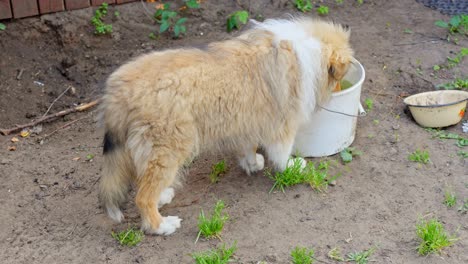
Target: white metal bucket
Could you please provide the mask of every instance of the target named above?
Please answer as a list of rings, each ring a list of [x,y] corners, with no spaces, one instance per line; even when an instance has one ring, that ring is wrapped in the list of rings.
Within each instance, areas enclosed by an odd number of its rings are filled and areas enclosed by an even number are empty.
[[[336,154],[351,145],[355,137],[357,121],[357,116],[362,116],[366,114],[360,102],[360,97],[362,85],[365,78],[365,71],[362,65],[356,60],[354,60],[344,78],[355,85],[340,92],[333,93],[329,102],[322,106],[317,106],[319,109],[314,113],[309,121],[300,128],[296,137],[293,149],[293,154],[297,154],[303,157],[321,157]]]

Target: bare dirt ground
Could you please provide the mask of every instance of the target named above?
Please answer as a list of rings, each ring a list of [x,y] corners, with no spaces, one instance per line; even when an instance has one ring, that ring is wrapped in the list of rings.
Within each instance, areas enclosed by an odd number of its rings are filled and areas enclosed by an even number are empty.
[[[164,207],[161,213],[183,218],[182,228],[169,237],[147,236],[136,248],[122,247],[110,236],[111,230],[124,230],[128,225],[139,225],[139,216],[132,200],[124,211],[127,221],[119,225],[112,223],[98,206],[97,190],[102,158],[102,134],[96,129],[96,110],[71,115],[43,126],[42,132],[23,139],[17,135],[0,136],[0,258],[2,263],[192,263],[189,253],[209,249],[221,243],[216,240],[194,242],[197,234],[197,216],[201,208],[206,211],[220,198],[227,204],[226,211],[231,217],[223,231],[223,241],[228,244],[238,241],[237,263],[290,263],[289,253],[297,245],[314,247],[317,258],[324,263],[336,263],[326,257],[332,247],[339,247],[343,253],[362,251],[373,246],[378,248],[371,258],[375,263],[468,263],[468,215],[443,205],[444,192],[449,185],[460,199],[468,198],[468,160],[455,155],[459,149],[453,142],[432,139],[430,134],[416,125],[404,107],[400,95],[433,90],[435,85],[468,75],[468,59],[453,69],[433,72],[432,65],[445,64],[447,57],[468,45],[467,39],[462,36],[458,45],[446,41],[446,30],[434,26],[434,20],[450,18],[410,0],[366,1],[360,6],[354,0],[337,7],[334,1],[325,1],[331,7],[327,18],[350,26],[357,59],[366,67],[367,74],[361,99],[373,98],[374,108],[367,117],[359,119],[356,139],[353,145],[365,153],[348,165],[338,165],[336,170],[343,174],[325,193],[316,193],[307,186],[290,187],[285,193],[269,192],[273,182],[262,173],[247,177],[230,155],[203,155],[196,160],[171,205]],[[110,8],[110,13],[119,10],[120,18],[110,18],[115,30],[112,36],[95,36],[89,22],[94,9],[52,14],[9,22],[5,31],[0,31],[0,126],[2,129],[41,117],[55,98],[70,85],[76,88],[75,94],[68,93],[54,104],[51,113],[100,97],[105,79],[117,67],[133,56],[153,50],[201,44],[231,36],[225,32],[225,16],[241,8],[235,1],[204,1],[201,9],[188,15],[187,36],[176,40],[164,35],[155,40],[149,39],[148,34],[157,29],[138,2]],[[437,217],[451,234],[456,234],[460,239],[441,254],[422,257],[417,254],[418,241],[414,227],[420,217]],[[296,11],[290,1],[239,1],[253,16],[278,17]],[[219,183],[211,185],[208,176],[213,163],[226,158],[230,170]],[[421,166],[407,160],[408,154],[419,148],[429,150],[432,163]],[[71,121],[81,119],[43,140],[43,144],[37,143],[44,136]],[[447,130],[461,135],[461,125],[456,125]],[[19,137],[20,141],[14,144],[10,140],[14,136]],[[90,154],[95,155],[91,162],[85,157]],[[16,151],[8,151],[9,146],[16,146]]]

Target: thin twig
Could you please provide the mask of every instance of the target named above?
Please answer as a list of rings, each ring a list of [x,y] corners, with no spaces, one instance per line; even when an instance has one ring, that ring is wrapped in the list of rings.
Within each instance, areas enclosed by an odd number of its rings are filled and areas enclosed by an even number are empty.
[[[94,100],[94,101],[61,111],[54,114],[51,114],[29,123],[21,125],[17,125],[13,128],[7,129],[0,129],[0,134],[4,135],[8,135],[15,132],[22,130],[22,129],[35,126],[41,123],[48,122],[52,121],[60,117],[67,115],[71,113],[79,112],[87,110],[95,106],[99,103],[99,100]]]
[[[90,116],[87,116],[71,121],[56,129],[50,133],[45,135],[41,140],[43,140],[61,130],[79,121],[89,117]]]
[[[151,13],[146,6],[144,2],[144,0],[141,0],[141,3],[143,7],[145,12],[144,13],[150,20],[154,21],[154,20]]]
[[[59,95],[52,103],[42,117],[43,118],[48,114],[50,110],[57,100],[58,100],[73,86],[69,86],[66,90]]]

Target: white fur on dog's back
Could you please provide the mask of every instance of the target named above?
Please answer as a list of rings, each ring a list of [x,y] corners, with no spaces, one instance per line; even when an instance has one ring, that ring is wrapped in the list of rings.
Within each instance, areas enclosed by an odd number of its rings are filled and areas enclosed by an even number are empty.
[[[301,83],[304,99],[301,107],[307,118],[311,116],[310,115],[314,110],[316,105],[317,91],[321,85],[318,77],[323,76],[321,46],[320,41],[309,35],[305,28],[306,25],[300,20],[270,19],[262,23],[254,22],[254,28],[261,29],[274,33],[276,45],[283,40],[290,41],[300,65]]]

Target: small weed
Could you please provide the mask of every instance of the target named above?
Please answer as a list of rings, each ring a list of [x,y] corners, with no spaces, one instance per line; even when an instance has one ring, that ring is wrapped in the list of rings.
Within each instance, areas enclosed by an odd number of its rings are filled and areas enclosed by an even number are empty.
[[[6,25],[2,23],[0,23],[0,31],[4,31],[6,29]]]
[[[105,24],[102,19],[107,15],[108,11],[108,4],[106,3],[102,3],[102,5],[96,10],[94,15],[91,20],[91,22],[94,26],[95,28],[95,32],[93,32],[97,35],[102,35],[112,33],[113,29],[111,24]]]
[[[450,191],[451,190],[446,190],[445,192],[445,196],[444,203],[448,208],[452,207],[456,204],[457,200],[456,194]]]
[[[361,5],[364,3],[364,0],[357,0],[358,4]]]
[[[340,5],[344,3],[344,0],[335,0],[336,4]]]
[[[295,5],[298,10],[305,13],[306,12],[311,11],[313,7],[311,1],[312,0],[295,0]]]
[[[373,108],[374,103],[372,99],[370,98],[366,98],[364,103],[365,103],[366,106],[368,111],[371,111]]]
[[[199,232],[195,241],[196,243],[201,235],[208,239],[216,237],[220,239],[220,235],[225,223],[229,217],[225,212],[223,215],[222,211],[225,207],[224,201],[220,200],[216,204],[214,208],[212,216],[209,218],[206,217],[203,210],[200,213],[198,221]]]
[[[381,122],[377,119],[374,119],[373,122],[373,123],[377,125]]]
[[[406,28],[406,30],[405,28],[403,32],[406,34],[413,34],[414,32],[410,29]]]
[[[458,78],[454,80],[454,81],[443,84],[437,85],[437,88],[441,89],[452,90],[461,90],[463,89],[468,90],[468,78],[460,79],[462,78]]]
[[[462,150],[457,153],[457,154],[463,158],[468,158],[468,151],[464,151]]]
[[[340,250],[336,247],[332,249],[328,252],[327,256],[330,258],[330,259],[338,261],[345,261],[345,260],[342,256]]]
[[[112,231],[111,236],[115,239],[121,244],[119,245],[133,246],[137,245],[142,239],[144,236],[143,232],[140,230],[134,229],[133,227],[126,230],[116,233]]]
[[[436,219],[432,219],[428,221],[422,220],[416,225],[416,229],[417,235],[422,241],[418,247],[418,253],[421,255],[427,255],[434,252],[438,253],[444,248],[450,246],[457,239],[453,236],[449,236],[446,232],[443,225]]]
[[[86,157],[86,161],[92,161],[94,157],[94,154],[88,154]]]
[[[328,6],[321,5],[316,9],[318,10],[316,10],[318,14],[324,16],[329,14],[329,10]]]
[[[468,34],[468,15],[458,15],[454,16],[447,22],[441,20],[435,21],[435,25],[439,27],[448,29],[450,34],[457,34],[455,33],[464,34]]]
[[[439,71],[441,68],[442,67],[438,65],[434,65],[433,68],[434,71]]]
[[[342,160],[344,163],[348,163],[352,161],[353,159],[353,157],[360,156],[363,154],[362,151],[360,151],[356,149],[353,147],[349,147],[340,152],[340,156]]]
[[[426,132],[427,131],[431,133],[433,138],[446,139],[452,139],[457,140],[456,145],[461,148],[467,146],[468,146],[468,138],[465,138],[457,134],[453,133],[446,133],[443,131],[431,128],[426,128]]]
[[[314,250],[312,249],[308,249],[304,247],[295,247],[294,250],[291,251],[292,263],[295,264],[312,264],[314,261]]]
[[[187,21],[187,18],[183,17],[175,10],[171,9],[170,4],[166,3],[160,5],[156,11],[154,15],[154,19],[159,25],[159,34],[163,33],[167,31],[172,31],[174,37],[177,38],[182,34],[185,34],[186,32],[185,22]],[[195,9],[200,7],[198,1],[194,0],[188,0],[190,1],[185,1],[185,5],[179,9],[181,10],[190,9]]]
[[[355,262],[359,264],[367,264],[369,261],[370,256],[375,252],[376,248],[374,247],[370,248],[370,249],[360,252],[349,253],[347,256],[347,260],[345,261],[351,261]]]
[[[461,214],[466,214],[468,211],[468,199],[465,199],[462,205],[458,208],[458,212],[463,213]]]
[[[222,174],[226,173],[227,169],[225,162],[225,160],[223,160],[219,162],[212,166],[212,170],[209,176],[211,181],[211,183],[217,183],[219,180],[219,176]]]
[[[114,14],[115,17],[120,17],[120,12],[119,11],[115,11]]]
[[[155,38],[157,38],[155,33],[151,32],[148,36],[150,39],[155,40],[157,39]]]
[[[195,9],[200,8],[200,0],[184,0],[185,4],[186,7],[188,8]]]
[[[233,242],[235,243],[229,248],[227,248],[224,244],[214,250],[210,250],[202,252],[192,254],[192,258],[194,259],[196,264],[227,264],[233,261],[232,257],[237,249],[237,242]]]
[[[455,67],[456,66],[461,62],[464,57],[468,55],[468,48],[461,48],[460,52],[456,54],[456,56],[452,58],[453,57],[447,57],[448,63],[448,67],[451,68]]]
[[[270,194],[273,190],[278,189],[284,192],[286,187],[287,187],[299,184],[309,184],[311,188],[320,192],[325,190],[328,186],[328,182],[335,180],[338,176],[328,177],[329,161],[322,161],[316,166],[311,162],[307,163],[306,167],[302,169],[302,161],[299,159],[293,159],[292,165],[287,167],[283,172],[276,172],[273,176],[270,171],[266,171],[266,175],[273,180],[274,180],[274,184],[270,191]]]
[[[430,156],[428,151],[426,150],[420,151],[422,150],[417,149],[415,152],[411,153],[408,157],[409,160],[415,162],[426,164],[430,161]]]
[[[236,11],[229,15],[227,19],[227,32],[230,32],[235,29],[239,29],[248,22],[249,14],[248,12],[244,10],[239,10],[241,11]]]

